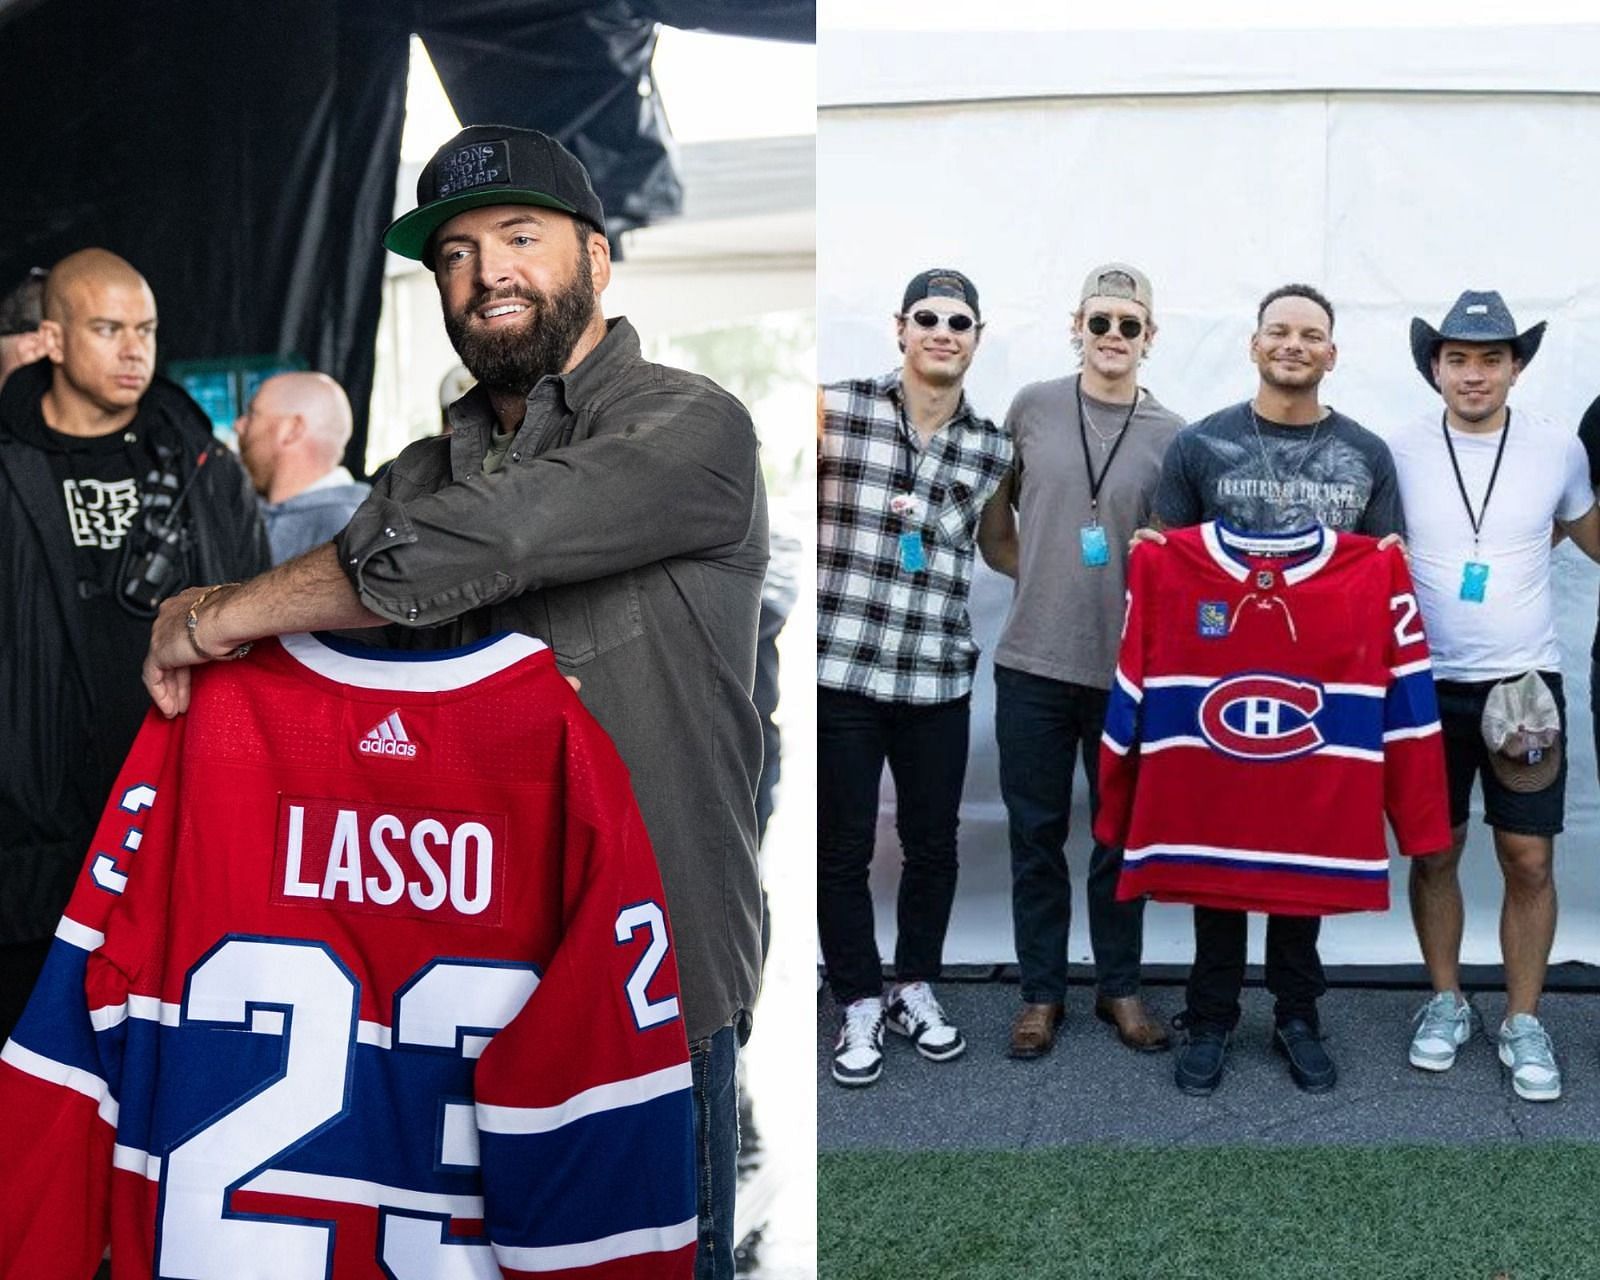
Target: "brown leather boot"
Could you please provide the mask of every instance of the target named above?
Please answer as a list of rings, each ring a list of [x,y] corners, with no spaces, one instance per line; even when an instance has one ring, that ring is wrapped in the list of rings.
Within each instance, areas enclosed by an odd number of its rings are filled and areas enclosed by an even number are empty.
[[[1057,1029],[1064,1019],[1064,1006],[1060,1003],[1024,1003],[1018,1012],[1011,1027],[1008,1056],[1017,1059],[1031,1059],[1043,1056],[1052,1049]]]
[[[1096,996],[1094,1011],[1097,1018],[1115,1027],[1118,1038],[1125,1046],[1144,1053],[1160,1052],[1169,1048],[1170,1038],[1167,1029],[1149,1015],[1138,995],[1123,997]]]

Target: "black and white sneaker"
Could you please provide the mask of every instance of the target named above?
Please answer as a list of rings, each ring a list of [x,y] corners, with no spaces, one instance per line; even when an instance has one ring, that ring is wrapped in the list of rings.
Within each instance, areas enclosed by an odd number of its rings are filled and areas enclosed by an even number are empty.
[[[886,1011],[890,1029],[909,1038],[920,1054],[931,1061],[942,1062],[955,1058],[964,1052],[966,1045],[959,1031],[948,1019],[927,982],[914,982],[895,988]]]
[[[882,1047],[884,1024],[884,1006],[881,997],[858,999],[846,1006],[840,1031],[834,1049],[832,1075],[837,1083],[850,1087],[870,1085],[879,1078],[883,1062]]]

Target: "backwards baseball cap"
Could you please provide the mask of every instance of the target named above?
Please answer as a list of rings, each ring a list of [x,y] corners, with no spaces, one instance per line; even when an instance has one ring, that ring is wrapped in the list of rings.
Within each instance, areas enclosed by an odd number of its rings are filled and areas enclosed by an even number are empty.
[[[947,268],[935,268],[918,273],[908,284],[904,292],[901,308],[902,312],[908,311],[914,304],[927,298],[948,297],[965,303],[977,318],[981,319],[978,292],[975,285],[961,272]]]
[[[1093,269],[1085,279],[1080,296],[1080,303],[1096,296],[1127,299],[1143,305],[1147,313],[1153,313],[1152,290],[1148,277],[1136,268],[1126,263],[1110,262]]]
[[[539,131],[492,125],[467,127],[437,151],[418,176],[416,209],[393,222],[383,233],[383,246],[398,255],[432,265],[431,241],[436,230],[459,213],[482,206],[515,204],[547,207],[566,212],[604,230],[604,211],[582,163],[557,140]]]
[[[1489,693],[1481,721],[1482,734],[1489,749],[1489,761],[1498,780],[1510,790],[1521,793],[1542,791],[1552,784],[1560,770],[1563,747],[1559,712],[1552,692],[1536,670],[1495,685]]]

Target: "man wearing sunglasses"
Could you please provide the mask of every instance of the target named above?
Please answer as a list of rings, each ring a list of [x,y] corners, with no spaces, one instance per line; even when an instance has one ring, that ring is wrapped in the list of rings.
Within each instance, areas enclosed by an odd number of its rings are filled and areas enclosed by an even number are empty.
[[[1394,459],[1381,438],[1319,401],[1319,387],[1336,362],[1333,304],[1306,284],[1287,284],[1263,297],[1248,352],[1260,379],[1254,396],[1184,428],[1168,450],[1154,508],[1160,527],[1187,526],[1220,517],[1235,528],[1254,533],[1285,533],[1315,524],[1384,538],[1404,530]],[[1246,957],[1246,912],[1197,906],[1194,910],[1196,949],[1183,1020],[1188,1037],[1175,1062],[1175,1082],[1185,1094],[1210,1094],[1222,1079],[1228,1037],[1238,1020]],[[1326,986],[1317,946],[1321,917],[1269,914],[1266,935],[1266,984],[1276,999],[1273,1048],[1287,1059],[1294,1083],[1310,1093],[1332,1089],[1338,1073],[1321,1040],[1316,1004]]]
[[[868,1086],[881,1073],[884,1024],[909,1038],[922,1057],[941,1063],[961,1055],[966,1044],[933,995],[957,880],[957,820],[967,758],[970,692],[977,654],[966,609],[979,515],[1011,463],[1011,441],[998,427],[973,413],[962,387],[982,331],[977,288],[959,271],[935,268],[911,279],[894,322],[903,365],[885,376],[824,386],[819,454],[818,652],[818,913],[821,944],[832,992],[844,1011],[831,1073],[842,1086]],[[869,877],[875,842],[881,777],[886,761],[894,778],[903,863],[898,902],[895,983],[885,1004]]]
[[[1021,1006],[1011,1028],[1008,1053],[1014,1058],[1034,1059],[1050,1051],[1064,1014],[1071,893],[1064,848],[1068,833],[1074,760],[1080,749],[1092,810],[1097,807],[1098,746],[1116,662],[1125,591],[1128,537],[1149,520],[1163,456],[1183,421],[1138,385],[1139,368],[1155,336],[1150,281],[1132,265],[1109,262],[1088,273],[1071,326],[1071,343],[1082,359],[1079,373],[1026,386],[1014,399],[1005,423],[1015,449],[1013,465],[979,527],[979,545],[987,564],[1017,580],[1011,611],[995,653],[996,721],[1001,787],[1009,818],[1015,940],[1021,973]],[[1089,925],[1097,977],[1096,1017],[1114,1026],[1123,1043],[1143,1053],[1166,1049],[1169,1035],[1146,1011],[1139,993],[1143,901],[1116,902],[1122,851],[1095,843],[1088,874]]]

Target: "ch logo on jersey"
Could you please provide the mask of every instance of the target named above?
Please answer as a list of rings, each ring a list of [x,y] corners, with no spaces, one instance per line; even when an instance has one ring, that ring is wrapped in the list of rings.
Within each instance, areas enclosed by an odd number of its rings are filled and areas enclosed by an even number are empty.
[[[1269,673],[1250,673],[1220,680],[1202,697],[1198,715],[1201,734],[1214,749],[1233,758],[1256,761],[1283,760],[1316,751],[1326,742],[1314,720],[1324,706],[1324,694],[1319,684]]]
[[[400,718],[399,711],[395,710],[366,734],[358,743],[358,749],[362,754],[395,757],[411,758],[417,755],[417,747],[409,736]]]

